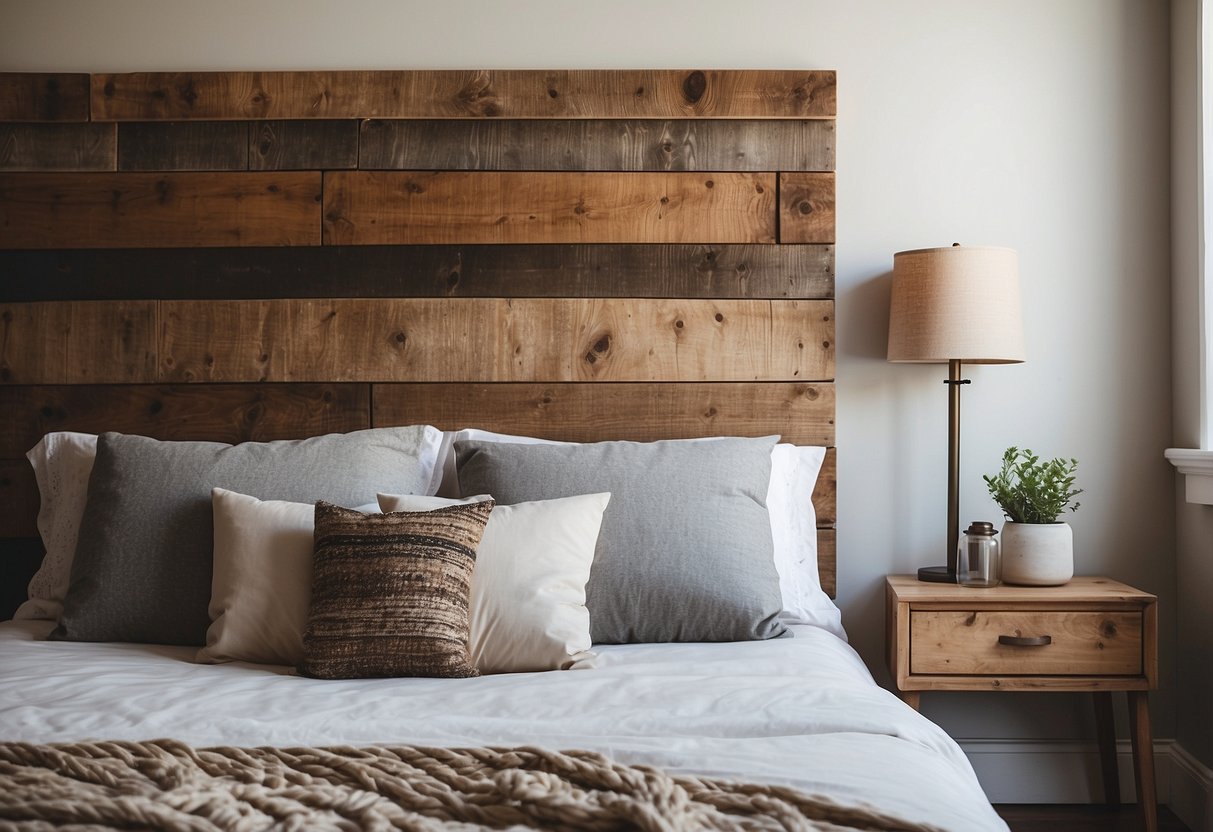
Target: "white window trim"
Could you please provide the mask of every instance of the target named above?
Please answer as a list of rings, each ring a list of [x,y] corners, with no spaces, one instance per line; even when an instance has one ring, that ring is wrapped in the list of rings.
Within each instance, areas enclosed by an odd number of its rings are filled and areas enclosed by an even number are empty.
[[[1200,103],[1198,149],[1200,187],[1198,198],[1199,275],[1198,294],[1199,359],[1200,449],[1167,449],[1164,456],[1185,476],[1186,501],[1213,506],[1213,252],[1209,249],[1213,238],[1213,206],[1213,14],[1206,13],[1213,4],[1208,0],[1202,0],[1199,7],[1201,36],[1198,55],[1199,67],[1197,83]]]

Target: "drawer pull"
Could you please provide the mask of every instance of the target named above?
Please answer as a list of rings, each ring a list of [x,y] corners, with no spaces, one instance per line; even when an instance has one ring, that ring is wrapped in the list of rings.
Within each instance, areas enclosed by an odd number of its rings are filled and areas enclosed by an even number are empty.
[[[1052,640],[1050,635],[1046,635],[1035,637],[1029,637],[1006,635],[999,635],[998,643],[1002,645],[1021,647],[1036,647],[1050,645]]]

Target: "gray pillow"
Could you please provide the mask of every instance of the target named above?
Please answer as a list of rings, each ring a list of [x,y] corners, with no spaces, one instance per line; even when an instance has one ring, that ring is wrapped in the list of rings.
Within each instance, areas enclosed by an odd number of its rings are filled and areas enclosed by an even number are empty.
[[[99,439],[62,618],[50,638],[77,641],[120,641],[191,645],[203,645],[209,624],[208,605],[211,593],[213,533],[211,489],[217,486],[262,499],[313,502],[320,499],[347,507],[376,502],[376,492],[399,488],[414,494],[428,493],[441,433],[427,425],[358,431],[299,440],[233,445],[205,442],[163,442],[139,436],[105,433]]]
[[[727,438],[712,441],[608,442],[578,445],[529,445],[459,440],[455,444],[460,487],[463,494],[490,494],[501,504],[553,499],[583,494],[609,492],[613,495],[604,516],[586,594],[594,643],[753,640],[781,635],[785,627],[776,619],[782,607],[766,501],[775,436],[757,439]]]

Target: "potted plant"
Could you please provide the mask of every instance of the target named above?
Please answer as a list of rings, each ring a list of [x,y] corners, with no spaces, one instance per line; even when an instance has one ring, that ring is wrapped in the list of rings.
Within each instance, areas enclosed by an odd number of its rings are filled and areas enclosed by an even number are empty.
[[[1007,583],[1040,586],[1063,585],[1073,576],[1073,532],[1069,524],[1057,520],[1066,509],[1074,512],[1080,504],[1072,500],[1083,491],[1074,487],[1078,460],[1061,458],[1044,461],[1029,449],[1010,447],[1004,452],[1001,469],[995,476],[982,476],[991,495],[1008,519],[1002,530],[1002,580]]]

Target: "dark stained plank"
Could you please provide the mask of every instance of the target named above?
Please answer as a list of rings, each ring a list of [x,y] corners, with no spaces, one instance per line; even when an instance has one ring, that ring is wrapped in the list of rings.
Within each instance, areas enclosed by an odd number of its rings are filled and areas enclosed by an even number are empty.
[[[80,123],[0,123],[0,171],[113,171],[116,166],[116,127],[112,124]]]
[[[66,301],[60,302],[0,304],[0,384],[55,384],[146,382],[156,381],[156,303],[151,301]]]
[[[236,122],[194,122],[130,123],[119,125],[119,143],[118,168],[124,171],[242,171],[248,169],[248,125]]]
[[[538,245],[256,247],[192,249],[96,249],[0,251],[0,272],[5,275],[4,295],[12,301],[136,299],[224,299],[334,297],[577,297],[829,298],[834,292],[834,252],[831,246],[711,245]]]
[[[691,70],[407,70],[367,71],[113,73],[92,75],[92,118],[99,121],[209,119],[408,118],[833,118],[836,112],[836,80],[834,71],[796,70]]]
[[[318,245],[320,241],[320,173],[156,173],[124,172],[116,173],[0,173],[0,249],[170,247],[253,245]]]
[[[825,244],[835,242],[835,175],[831,173],[782,173],[779,177],[779,242],[786,244],[809,243]]]
[[[1112,806],[1100,804],[1095,805],[1071,804],[1058,805],[1042,804],[999,804],[994,807],[1000,816],[1007,822],[1011,832],[1118,832],[1139,832],[1143,829],[1140,808],[1134,804]],[[1193,832],[1166,806],[1159,805],[1158,810],[1158,832]]]
[[[454,243],[774,243],[775,234],[775,175],[748,173],[657,173],[387,172],[359,171],[324,173],[324,244]]]
[[[366,384],[311,384],[166,385],[31,385],[0,387],[0,457],[20,457],[46,433],[65,430],[92,433],[111,431],[144,435],[164,440],[199,440],[231,443],[299,438],[327,433],[358,430],[370,427],[370,388]]]
[[[505,120],[463,119],[426,121],[406,120],[369,120],[362,123],[359,169],[435,170],[642,171],[829,171],[834,169],[834,122],[830,120],[755,121],[751,120]]]
[[[248,125],[248,158],[250,170],[266,170],[353,169],[359,165],[359,122],[353,120],[284,121],[255,121]]]
[[[159,305],[161,382],[308,381],[816,381],[834,379],[833,301],[488,298],[230,301],[162,301]]]
[[[40,539],[33,537],[0,539],[0,620],[7,620],[11,618],[18,606],[26,600],[28,584],[40,566],[43,558],[44,552]]]
[[[80,73],[0,73],[0,121],[39,122],[84,122],[89,120],[89,75]]]
[[[32,467],[25,458],[0,460],[0,538],[19,538],[36,537],[38,533],[36,522],[40,501],[37,485]]]
[[[833,383],[774,382],[585,383],[430,383],[374,384],[374,426],[426,423],[448,431],[472,427],[503,433],[574,442],[599,441],[609,439],[643,441],[725,435],[781,435],[785,441],[805,445],[833,445],[835,437],[835,394]]]

